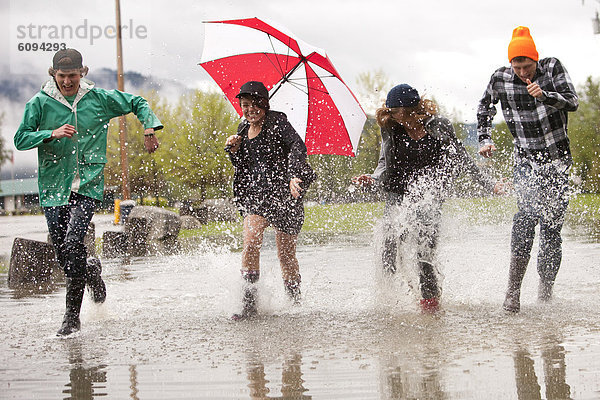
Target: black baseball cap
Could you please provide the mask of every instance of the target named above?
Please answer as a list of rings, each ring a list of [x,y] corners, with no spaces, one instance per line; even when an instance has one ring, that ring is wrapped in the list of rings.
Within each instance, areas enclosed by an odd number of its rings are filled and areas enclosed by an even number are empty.
[[[53,69],[58,70],[60,69],[65,70],[78,69],[83,67],[82,62],[82,57],[81,53],[74,49],[69,48],[67,49],[60,50],[53,56]]]
[[[407,84],[401,84],[392,88],[387,95],[386,104],[385,104],[387,108],[409,107],[413,107],[419,104],[420,98],[418,91],[409,85]]]
[[[258,81],[249,81],[242,85],[239,94],[235,98],[239,98],[244,95],[256,96],[264,98],[268,100],[269,98],[268,90],[262,82]]]

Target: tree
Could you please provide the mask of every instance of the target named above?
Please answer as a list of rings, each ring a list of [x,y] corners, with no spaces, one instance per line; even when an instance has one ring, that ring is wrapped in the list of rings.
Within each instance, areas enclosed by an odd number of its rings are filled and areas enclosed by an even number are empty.
[[[221,94],[197,90],[182,97],[177,106],[172,111],[170,127],[165,124],[165,132],[162,136],[164,151],[161,155],[160,165],[162,169],[169,172],[169,176],[175,185],[172,193],[177,198],[202,200],[206,198],[225,197],[231,195],[231,177],[233,173],[233,168],[224,149],[225,139],[235,133],[239,119],[232,107]]]
[[[2,137],[1,130],[2,124],[4,117],[4,112],[0,113],[0,169],[5,161],[9,159],[11,157],[11,153],[10,151],[5,149],[5,147],[4,138]]]
[[[387,94],[392,87],[392,84],[390,79],[382,69],[370,72],[360,72],[356,80],[356,82],[358,87],[356,95],[365,112],[370,115],[374,116],[376,109],[382,106],[385,102]]]
[[[580,191],[598,193],[600,189],[600,81],[588,77],[585,84],[579,89],[580,99],[580,105],[578,111],[570,115],[569,124],[569,135],[571,142],[571,147],[574,163],[573,170],[574,180]]]
[[[500,176],[507,177],[512,176],[514,147],[514,139],[505,121],[503,121],[493,127],[492,135],[496,149],[493,158],[487,159],[488,166],[499,173]]]
[[[356,156],[352,161],[352,175],[354,176],[359,174],[372,172],[376,167],[379,159],[381,139],[380,129],[374,117],[369,116],[363,128],[359,142]]]
[[[170,106],[154,92],[143,95],[165,127],[157,133],[160,143],[159,149],[151,155],[146,153],[143,144],[143,129],[134,115],[127,115],[129,179],[131,192],[142,197],[150,195],[154,197],[165,196],[171,199],[185,200],[189,199],[202,200],[206,198],[229,196],[233,169],[223,149],[226,137],[235,133],[237,124],[239,118],[229,103],[219,93],[208,93],[197,90],[181,97],[175,106]],[[109,132],[108,161],[106,169],[106,185],[121,185],[118,125],[112,123]]]
[[[164,172],[157,161],[165,150],[160,148],[157,152],[149,155],[146,151],[144,145],[143,127],[132,113],[126,116],[127,144],[128,175],[130,190],[133,196],[147,197],[151,196],[156,199],[157,205],[159,196],[167,194],[167,181]],[[121,186],[120,145],[118,120],[114,119],[109,127],[107,153],[107,161],[105,172],[105,186]],[[152,109],[166,126],[165,118],[169,116],[168,106],[162,102],[156,92],[145,93],[143,97],[147,99]],[[162,132],[158,130],[159,141],[163,140]]]
[[[352,175],[368,172],[372,172],[375,168],[379,158],[381,139],[380,129],[376,122],[375,115],[376,110],[384,105],[387,94],[393,85],[392,85],[390,78],[380,69],[373,72],[364,72],[360,73],[356,80],[358,87],[358,96],[364,108],[368,118],[363,129],[357,150],[357,154],[352,164]]]

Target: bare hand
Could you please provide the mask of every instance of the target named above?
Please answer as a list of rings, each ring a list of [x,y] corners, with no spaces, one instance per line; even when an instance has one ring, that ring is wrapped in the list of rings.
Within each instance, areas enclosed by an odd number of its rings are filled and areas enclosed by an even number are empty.
[[[56,139],[62,139],[60,138],[66,137],[71,138],[76,132],[77,134],[75,127],[69,124],[64,124],[64,125],[52,131],[51,138]]]
[[[302,180],[299,178],[293,177],[290,181],[290,191],[293,197],[296,198],[300,197],[301,193],[303,190],[300,185],[301,182],[302,184]]]
[[[507,178],[503,177],[497,182],[495,184],[493,191],[494,194],[499,195],[505,195],[509,193],[512,189],[512,184]]]
[[[492,157],[494,151],[496,151],[496,149],[495,145],[491,144],[490,144],[482,146],[479,150],[479,154],[486,158],[488,158]]]
[[[532,96],[536,98],[538,98],[542,97],[543,93],[541,88],[540,87],[537,83],[533,83],[528,79],[526,80],[528,93]]]
[[[234,153],[238,151],[242,142],[242,137],[238,135],[232,135],[226,139],[226,146],[230,146],[230,150],[233,154]]]
[[[152,153],[157,150],[159,146],[159,142],[157,138],[154,134],[154,130],[153,128],[149,128],[145,130],[144,134],[149,136],[144,136],[144,145],[148,153]]]
[[[366,174],[362,174],[362,175],[351,178],[351,182],[354,184],[361,186],[368,186],[372,185],[375,181],[375,179],[371,177],[372,176]]]

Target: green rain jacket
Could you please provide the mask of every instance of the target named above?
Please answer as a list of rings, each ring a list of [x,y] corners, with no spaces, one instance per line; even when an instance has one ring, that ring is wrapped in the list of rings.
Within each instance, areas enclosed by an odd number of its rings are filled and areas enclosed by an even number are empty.
[[[72,105],[62,96],[53,78],[45,83],[41,90],[26,104],[23,119],[14,137],[14,144],[18,150],[38,149],[38,180],[40,203],[42,207],[60,206],[68,204],[71,191],[99,200],[103,200],[104,180],[104,168],[106,163],[107,133],[110,119],[133,112],[146,129],[151,128],[158,130],[163,128],[162,124],[142,97],[114,90],[106,90],[94,87],[94,83],[82,77],[80,87]],[[77,132],[72,138],[50,139],[53,130],[65,124],[73,125]]]

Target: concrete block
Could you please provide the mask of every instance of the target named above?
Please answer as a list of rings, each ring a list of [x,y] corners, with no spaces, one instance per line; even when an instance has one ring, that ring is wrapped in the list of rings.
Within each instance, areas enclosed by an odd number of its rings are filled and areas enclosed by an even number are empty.
[[[125,232],[119,231],[105,231],[103,234],[103,242],[102,253],[103,257],[108,258],[114,258],[126,255],[127,249],[127,236]]]
[[[202,225],[199,220],[195,217],[190,215],[180,216],[181,222],[181,229],[198,229],[202,227]]]
[[[131,218],[142,219],[147,219],[147,240],[164,240],[171,237],[176,237],[179,233],[181,222],[179,215],[177,213],[154,206],[135,206],[132,210],[125,224],[126,231],[128,231],[127,226]]]
[[[127,254],[130,256],[142,256],[158,254],[171,254],[178,251],[177,237],[181,226],[181,221],[180,217],[177,213],[157,207],[151,206],[136,206],[131,211],[125,223],[124,231],[127,238]]]
[[[206,222],[232,222],[239,221],[240,217],[238,210],[235,204],[229,199],[208,199],[202,202],[202,207],[206,208]]]
[[[47,243],[23,238],[15,238],[12,249],[9,269],[8,284],[9,288],[18,288],[24,286],[30,286],[43,285],[55,280],[59,280],[64,278],[62,270],[56,259],[54,248],[51,244]]]
[[[149,232],[150,222],[149,218],[143,217],[138,217],[130,215],[127,220],[125,226],[125,233],[127,240],[127,253],[129,256],[138,257],[148,255],[148,247],[150,239]]]

